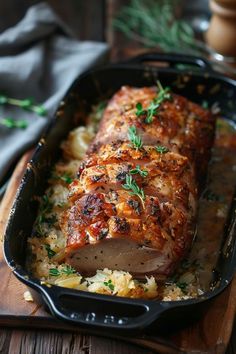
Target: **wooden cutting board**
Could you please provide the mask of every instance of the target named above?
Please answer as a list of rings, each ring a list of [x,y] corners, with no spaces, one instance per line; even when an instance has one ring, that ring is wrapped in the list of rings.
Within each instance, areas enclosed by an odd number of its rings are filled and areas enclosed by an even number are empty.
[[[155,337],[146,336],[141,338],[124,338],[113,335],[118,341],[123,340],[143,346],[159,353],[173,354],[178,353],[187,353],[191,354],[202,353],[215,353],[220,354],[225,352],[230,338],[233,324],[236,304],[236,276],[230,286],[219,296],[210,305],[202,319],[187,328],[160,336],[157,332]],[[16,279],[5,262],[1,248],[0,255],[0,277],[1,281],[0,290],[0,325],[16,327],[45,328],[67,330],[71,331],[86,332],[81,328],[76,328],[56,319],[50,315],[42,304],[40,305],[35,302],[26,302],[24,299],[24,292],[28,289]],[[4,197],[0,205],[0,234],[3,238],[5,227],[11,206],[18,186],[32,152],[28,152],[23,157],[18,164],[13,174]]]

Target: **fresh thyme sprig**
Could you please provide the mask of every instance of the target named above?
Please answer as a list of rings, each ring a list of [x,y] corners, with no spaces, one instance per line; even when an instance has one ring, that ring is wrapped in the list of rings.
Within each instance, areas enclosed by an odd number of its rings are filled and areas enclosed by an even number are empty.
[[[35,105],[33,100],[32,98],[24,99],[22,100],[8,97],[5,95],[0,95],[0,104],[3,104],[1,105],[7,104],[19,107],[23,109],[32,111],[36,113],[37,115],[44,116],[48,113],[43,105]]]
[[[169,150],[167,147],[162,146],[158,145],[160,146],[156,146],[155,148],[157,152],[161,154],[164,154],[170,151]]]
[[[28,122],[25,120],[15,120],[12,118],[3,118],[1,119],[0,120],[0,124],[8,128],[13,128],[26,129],[28,125]]]
[[[142,104],[139,102],[137,103],[136,108],[137,109],[136,114],[138,117],[142,115],[146,115],[145,122],[148,124],[152,123],[153,119],[153,116],[157,114],[157,111],[161,104],[166,100],[171,100],[172,98],[169,87],[163,88],[163,87],[158,79],[157,83],[158,89],[158,96],[152,100],[152,101],[147,108],[148,109],[143,109]]]
[[[144,170],[141,170],[140,166],[138,164],[135,168],[129,171],[130,174],[140,174],[141,177],[146,177],[148,175],[148,171]]]
[[[216,69],[222,72],[236,75],[236,69],[224,62],[209,60],[209,57],[214,58],[217,53],[208,45],[204,42],[196,38],[193,29],[189,23],[176,15],[181,4],[181,0],[130,0],[128,5],[123,6],[121,10],[113,21],[114,27],[125,34],[132,42],[136,41],[148,48],[157,48],[157,45],[163,52],[172,52],[174,47],[176,53],[182,53],[206,57]]]
[[[136,196],[135,195],[139,197],[143,205],[145,198],[144,190],[138,186],[136,182],[131,175],[127,174],[126,177],[126,183],[122,185],[123,188],[127,190],[130,190],[130,195]]]
[[[128,137],[131,142],[133,145],[133,147],[137,150],[141,149],[143,145],[141,138],[138,134],[137,136],[137,130],[135,126],[130,126],[128,130]]]
[[[65,267],[60,270],[56,268],[50,268],[49,271],[49,275],[54,276],[59,276],[64,274],[66,275],[70,275],[76,273],[76,270],[70,266],[68,265],[65,266]]]
[[[128,37],[150,48],[156,48],[157,44],[163,51],[171,51],[174,47],[176,52],[181,53],[195,54],[196,55],[208,53],[211,49],[206,44],[195,38],[193,28],[185,21],[177,18],[176,14],[176,10],[180,5],[180,0],[142,0],[130,0],[129,5],[123,7],[113,22],[114,26]]]

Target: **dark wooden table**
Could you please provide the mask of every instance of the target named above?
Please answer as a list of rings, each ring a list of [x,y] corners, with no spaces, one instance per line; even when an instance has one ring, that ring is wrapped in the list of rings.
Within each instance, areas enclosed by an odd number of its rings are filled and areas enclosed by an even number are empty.
[[[153,352],[148,349],[143,348],[123,342],[102,337],[73,333],[68,333],[50,330],[27,330],[16,328],[0,328],[0,353],[5,354],[62,354],[132,354],[152,354]],[[139,52],[140,50],[136,43],[128,41],[123,35],[114,32],[112,25],[112,19],[122,5],[127,3],[127,0],[88,0],[84,1],[80,0],[48,0],[48,2],[70,27],[81,40],[87,39],[103,41],[108,41],[111,46],[111,61],[119,60]],[[9,0],[0,2],[0,32],[16,23],[19,19],[23,17],[27,8],[34,3],[40,2],[37,0]],[[231,354],[236,353],[236,324],[234,327],[232,337],[227,350],[227,354]],[[1,296],[7,296],[7,294],[1,294]]]

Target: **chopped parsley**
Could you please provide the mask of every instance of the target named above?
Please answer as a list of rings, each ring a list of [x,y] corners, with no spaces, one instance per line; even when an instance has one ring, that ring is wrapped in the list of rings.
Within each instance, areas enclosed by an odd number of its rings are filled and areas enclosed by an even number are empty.
[[[49,275],[54,276],[59,276],[64,274],[66,275],[70,275],[76,273],[76,270],[70,266],[69,265],[65,265],[65,267],[60,270],[56,268],[50,268],[49,271]]]
[[[108,282],[104,282],[104,285],[108,287],[111,291],[114,291],[114,287],[115,288],[111,280],[106,281]]]
[[[141,138],[138,134],[137,136],[137,130],[135,126],[130,126],[128,130],[128,137],[131,142],[133,145],[133,147],[137,150],[141,149],[143,145]]]
[[[167,147],[162,146],[158,145],[160,146],[156,146],[155,148],[157,152],[161,154],[164,154],[170,151],[169,150]]]
[[[129,173],[132,174],[140,174],[141,177],[146,177],[148,175],[148,171],[144,170],[141,170],[140,166],[138,164],[135,168],[130,170]]]

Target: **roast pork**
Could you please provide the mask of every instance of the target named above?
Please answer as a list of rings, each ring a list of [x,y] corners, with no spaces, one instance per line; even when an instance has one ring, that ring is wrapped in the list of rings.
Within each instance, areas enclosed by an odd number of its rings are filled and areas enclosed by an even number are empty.
[[[209,111],[183,97],[172,93],[165,89],[152,87],[137,88],[124,86],[112,97],[105,110],[98,132],[85,157],[78,172],[78,179],[74,180],[70,186],[70,207],[62,214],[61,227],[67,239],[66,254],[66,261],[84,275],[92,275],[99,269],[105,268],[128,271],[139,279],[149,275],[162,278],[171,274],[189,249],[192,243],[196,229],[197,202],[200,188],[205,178],[214,136],[214,118]]]

